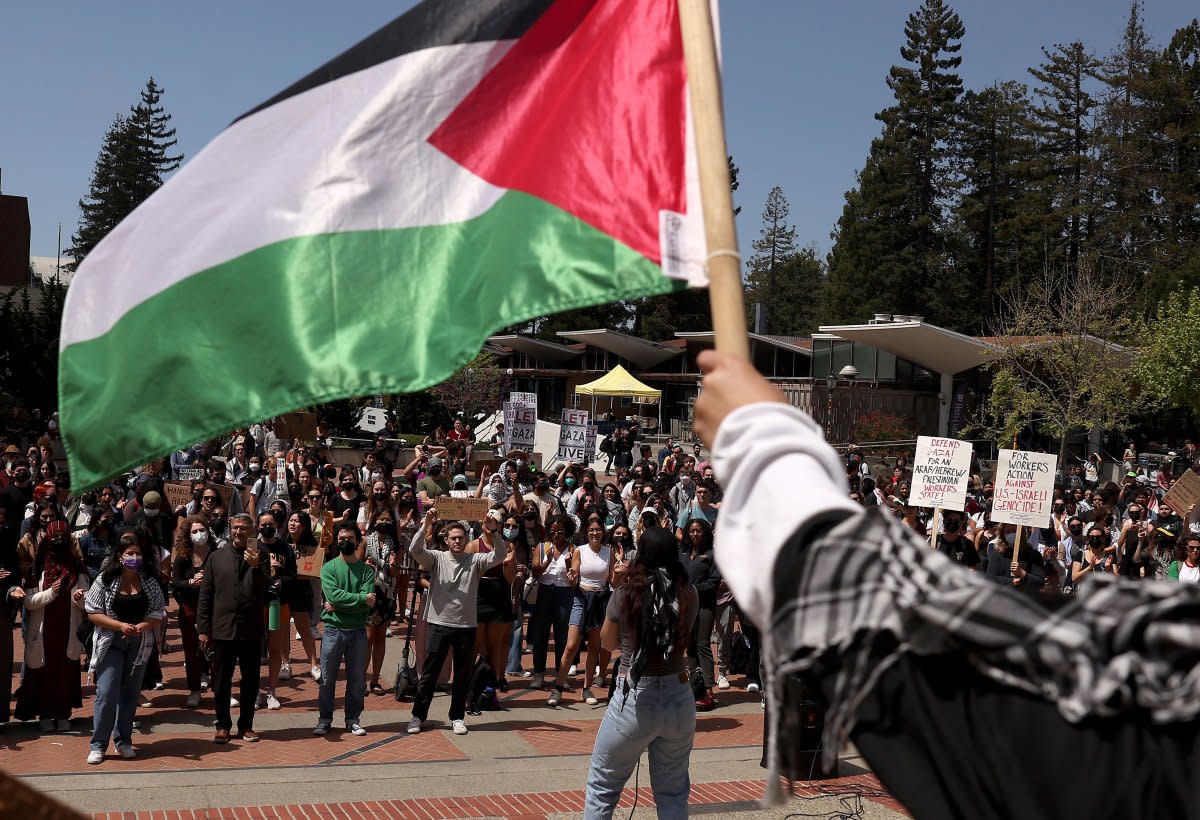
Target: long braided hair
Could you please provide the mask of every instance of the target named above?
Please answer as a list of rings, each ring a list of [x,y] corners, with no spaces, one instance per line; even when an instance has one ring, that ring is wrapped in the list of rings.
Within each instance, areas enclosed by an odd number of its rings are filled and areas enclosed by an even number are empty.
[[[679,628],[686,614],[683,610],[686,599],[683,593],[688,583],[687,575],[681,563],[673,534],[662,528],[652,528],[645,531],[639,540],[637,554],[622,588],[621,626],[633,636],[634,650],[628,665],[628,682],[635,686],[650,658],[665,662],[671,655],[680,653],[689,637],[689,630]]]

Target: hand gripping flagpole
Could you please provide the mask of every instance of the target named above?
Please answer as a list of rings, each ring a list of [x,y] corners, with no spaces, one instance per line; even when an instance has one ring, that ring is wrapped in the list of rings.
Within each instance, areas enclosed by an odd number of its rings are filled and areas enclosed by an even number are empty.
[[[709,283],[710,310],[716,349],[749,360],[749,348],[737,241],[724,131],[721,86],[710,0],[678,0],[683,45],[696,146],[707,249],[706,267]]]

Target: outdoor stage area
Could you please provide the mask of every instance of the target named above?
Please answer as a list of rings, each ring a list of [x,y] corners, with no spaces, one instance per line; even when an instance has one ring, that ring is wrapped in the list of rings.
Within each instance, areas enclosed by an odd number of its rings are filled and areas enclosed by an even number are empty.
[[[70,732],[40,735],[35,724],[10,724],[0,731],[0,768],[85,814],[113,818],[363,818],[564,818],[581,816],[589,753],[606,706],[586,706],[578,697],[582,679],[557,708],[546,707],[547,692],[528,689],[528,679],[517,679],[502,700],[506,710],[467,718],[470,735],[453,736],[446,717],[449,695],[436,696],[426,730],[416,736],[405,734],[410,708],[391,696],[368,696],[363,722],[369,733],[361,738],[342,731],[340,707],[327,737],[313,737],[317,692],[306,662],[292,662],[295,679],[280,683],[277,693],[285,708],[256,714],[259,743],[212,743],[212,698],[206,691],[200,709],[186,709],[181,650],[177,646],[163,658],[165,689],[149,693],[152,707],[139,709],[140,728],[134,733],[138,759],[124,761],[111,749],[102,765],[86,766],[94,687],[84,686],[84,708],[75,711]],[[762,810],[757,803],[762,793],[761,751],[763,716],[758,695],[745,693],[737,676],[716,710],[699,716],[691,765],[693,814],[721,817],[783,817],[796,812],[824,814],[858,807],[860,798],[832,796],[863,792],[861,817],[893,818],[905,815],[852,750],[843,760],[841,778],[802,784],[797,794],[784,809]],[[635,817],[654,817],[646,759],[642,760]],[[403,638],[389,638],[384,677],[389,686],[402,651]],[[631,780],[622,802],[624,818],[635,799]],[[292,658],[304,657],[296,640]]]

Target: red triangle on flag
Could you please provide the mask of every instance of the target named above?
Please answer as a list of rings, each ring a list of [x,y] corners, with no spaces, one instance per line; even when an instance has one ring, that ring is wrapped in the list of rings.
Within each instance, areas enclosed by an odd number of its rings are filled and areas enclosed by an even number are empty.
[[[556,205],[660,264],[659,210],[686,212],[685,151],[686,81],[677,3],[673,0],[559,0],[522,36],[428,139],[431,144],[480,177],[499,187],[522,191]]]

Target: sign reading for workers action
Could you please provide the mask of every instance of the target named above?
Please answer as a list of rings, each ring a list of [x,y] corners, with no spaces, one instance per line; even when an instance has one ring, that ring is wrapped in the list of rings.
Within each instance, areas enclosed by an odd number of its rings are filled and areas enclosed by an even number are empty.
[[[518,405],[507,401],[504,405],[504,414],[505,422],[504,439],[505,451],[519,450],[532,451],[535,445],[537,420],[536,407]]]
[[[1182,515],[1187,513],[1188,509],[1194,504],[1200,503],[1200,475],[1190,468],[1178,478],[1165,495],[1163,500],[1169,504],[1171,509]]]
[[[560,437],[557,458],[563,462],[583,463],[585,455],[588,420],[589,414],[585,411],[570,409],[563,409],[561,418]]]
[[[1052,509],[1054,481],[1057,457],[1052,454],[1000,449],[997,466],[991,519],[995,521],[1029,527],[1045,527],[1049,523]]]
[[[972,451],[970,443],[950,438],[919,436],[912,470],[913,474],[908,502],[914,506],[962,511],[965,505]]]

